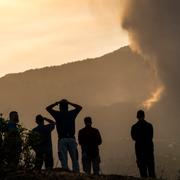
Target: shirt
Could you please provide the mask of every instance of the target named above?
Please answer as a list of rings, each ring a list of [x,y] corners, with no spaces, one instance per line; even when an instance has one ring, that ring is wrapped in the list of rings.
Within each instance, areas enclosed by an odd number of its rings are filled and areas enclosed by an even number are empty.
[[[70,111],[64,112],[66,113],[59,111],[51,110],[48,112],[52,115],[56,122],[56,127],[58,135],[58,136],[60,139],[63,138],[74,138],[75,134],[75,120],[77,116],[80,111],[80,109],[75,109]]]
[[[55,128],[55,124],[49,124],[45,125],[39,125],[32,130],[32,131],[38,133],[35,135],[39,137],[35,138],[40,142],[36,142],[36,148],[41,151],[43,152],[47,152],[52,151],[52,144],[51,133],[54,128]]]
[[[101,136],[98,129],[92,127],[88,127],[88,126],[84,128],[79,131],[78,135],[78,139],[80,146],[81,144],[82,150],[82,151],[86,153],[90,156],[92,157],[96,157],[99,153],[99,149],[98,147],[102,142]]]

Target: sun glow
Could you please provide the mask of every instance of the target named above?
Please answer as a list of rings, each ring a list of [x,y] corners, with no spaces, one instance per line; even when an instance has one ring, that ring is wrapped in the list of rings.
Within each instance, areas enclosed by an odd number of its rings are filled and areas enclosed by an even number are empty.
[[[93,0],[92,6],[95,8],[91,8],[91,1],[87,0],[76,0],[78,1],[70,0],[0,0],[0,55],[1,53],[0,64],[1,70],[0,77],[8,73],[19,72],[34,68],[40,68],[45,66],[60,65],[65,63],[88,58],[95,57],[105,54],[128,44],[128,39],[127,34],[120,28],[119,21],[116,17],[117,13],[111,10],[119,4],[119,0],[105,1],[113,7],[109,10],[106,3],[99,4],[99,0]],[[104,9],[110,11],[108,14],[103,11]],[[103,13],[94,13],[101,10]]]
[[[0,7],[8,7],[6,8],[11,7],[17,6],[23,4],[23,1],[19,0],[0,0]]]

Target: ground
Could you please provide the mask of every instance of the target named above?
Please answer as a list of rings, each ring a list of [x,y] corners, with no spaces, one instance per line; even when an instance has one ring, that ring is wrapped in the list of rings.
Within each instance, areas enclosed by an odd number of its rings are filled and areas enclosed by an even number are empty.
[[[80,173],[75,173],[62,171],[61,169],[53,169],[55,170],[47,171],[43,171],[39,172],[30,170],[28,171],[24,171],[22,170],[14,172],[10,172],[6,173],[0,177],[1,180],[140,180],[140,178],[126,176],[114,175],[110,175],[92,176],[88,176],[84,174]]]

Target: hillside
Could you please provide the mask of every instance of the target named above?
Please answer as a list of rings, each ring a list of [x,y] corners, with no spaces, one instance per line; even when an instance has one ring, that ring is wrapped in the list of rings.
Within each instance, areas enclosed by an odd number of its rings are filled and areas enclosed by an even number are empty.
[[[82,105],[83,109],[77,119],[76,128],[76,132],[83,127],[83,118],[88,115],[93,117],[93,125],[99,129],[103,138],[103,144],[101,147],[101,171],[106,174],[118,174],[138,176],[135,160],[134,149],[134,144],[130,137],[130,129],[133,123],[135,123],[137,109],[142,108],[142,104],[158,86],[159,82],[152,66],[138,55],[132,52],[129,47],[125,47],[105,55],[94,59],[87,59],[85,60],[53,67],[47,67],[40,69],[29,70],[25,72],[14,74],[8,74],[0,79],[1,88],[0,91],[0,110],[6,118],[10,111],[15,110],[19,112],[20,120],[29,130],[35,126],[34,118],[38,113],[53,118],[46,112],[45,107],[50,104],[63,98],[73,101]],[[177,139],[164,139],[165,135],[172,135],[172,129],[169,129],[170,126],[165,126],[169,123],[168,112],[162,114],[161,107],[166,103],[162,102],[153,107],[147,114],[148,119],[154,125],[155,137],[155,145],[158,173],[160,174],[165,171],[167,175],[172,174],[175,176],[180,165],[178,152],[180,150]],[[59,167],[59,162],[57,156],[57,138],[55,130],[54,132],[53,139],[55,167]]]
[[[139,56],[135,54],[127,47],[126,47],[98,58],[86,60],[54,67],[46,67],[42,69],[37,69],[15,74],[10,74],[0,78],[1,89],[0,92],[0,103],[1,111],[6,113],[14,108],[22,114],[22,119],[25,124],[31,120],[36,113],[43,112],[45,107],[47,105],[64,97],[77,102],[85,106],[101,106],[124,102],[135,102],[140,104],[148,97],[150,93],[156,86],[158,82],[154,76],[154,73],[150,66]],[[142,89],[142,84],[146,84]]]

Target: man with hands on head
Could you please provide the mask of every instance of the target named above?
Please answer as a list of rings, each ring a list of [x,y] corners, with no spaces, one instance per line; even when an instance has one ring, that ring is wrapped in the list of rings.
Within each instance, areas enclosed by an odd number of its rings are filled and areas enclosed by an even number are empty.
[[[79,167],[77,151],[77,144],[75,138],[75,120],[82,108],[80,105],[67,101],[69,100],[63,99],[62,100],[53,104],[48,106],[46,109],[53,117],[55,119],[56,123],[56,127],[58,135],[58,151],[59,159],[61,163],[63,169],[68,170],[68,162],[67,158],[68,152],[72,161],[72,168],[74,172],[79,172]],[[57,106],[59,106],[59,111],[53,108]],[[69,111],[69,106],[71,106],[75,109],[70,110]]]

